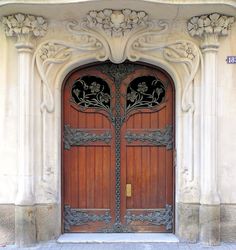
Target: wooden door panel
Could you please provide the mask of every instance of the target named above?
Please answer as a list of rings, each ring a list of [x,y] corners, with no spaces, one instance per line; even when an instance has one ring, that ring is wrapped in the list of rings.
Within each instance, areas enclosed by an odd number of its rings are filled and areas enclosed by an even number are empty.
[[[76,71],[68,80],[64,90],[63,105],[64,146],[63,155],[63,199],[64,207],[63,211],[64,221],[64,230],[68,232],[95,232],[107,227],[113,223],[114,211],[114,186],[110,183],[114,180],[110,177],[114,174],[114,157],[112,156],[114,149],[114,133],[112,129],[111,124],[106,115],[91,109],[87,112],[78,109],[75,104],[71,100],[71,91],[73,83],[81,76],[92,73],[87,70],[81,74]]]
[[[166,171],[164,163],[158,161],[158,157],[161,153],[161,149],[156,147],[152,147],[129,146],[127,149],[127,183],[132,184],[132,197],[127,197],[127,207],[128,209],[132,208],[137,209],[141,208],[145,209],[145,208],[149,209],[153,208],[164,207],[166,199],[165,187],[164,185],[166,181],[163,174]]]

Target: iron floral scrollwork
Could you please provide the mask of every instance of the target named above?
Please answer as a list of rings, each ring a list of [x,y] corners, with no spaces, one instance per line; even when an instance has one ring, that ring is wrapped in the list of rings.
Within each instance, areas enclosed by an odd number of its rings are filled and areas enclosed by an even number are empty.
[[[115,130],[115,145],[116,143],[115,152],[115,174],[116,182],[115,205],[116,203],[115,212],[115,222],[112,228],[104,230],[108,230],[110,232],[125,232],[126,229],[122,226],[121,221],[121,210],[120,206],[121,202],[121,176],[120,178],[121,172],[121,132],[120,134],[122,124],[124,120],[121,112],[122,106],[120,101],[121,97],[120,87],[121,83],[125,76],[134,71],[138,66],[127,63],[123,64],[106,64],[99,66],[99,70],[105,74],[106,74],[112,78],[115,84],[115,101],[116,99],[114,110],[115,110],[115,114],[111,116],[111,120],[114,126]]]
[[[98,77],[94,76],[91,76],[87,75],[89,76],[84,76],[79,79],[76,80],[73,85],[71,90],[71,94],[72,102],[76,103],[82,110],[88,108],[96,108],[104,110],[109,114],[111,113],[111,109],[110,104],[111,96],[110,89],[107,83],[102,79]]]
[[[173,126],[171,125],[169,125],[165,128],[156,130],[151,132],[145,133],[131,133],[129,130],[126,134],[125,137],[128,143],[130,143],[133,141],[138,141],[147,142],[152,144],[156,146],[167,146],[165,147],[169,150],[173,148]]]
[[[164,225],[166,228],[166,230],[171,230],[173,226],[173,215],[172,206],[167,204],[165,208],[163,209],[158,209],[153,212],[144,214],[132,214],[129,210],[125,216],[127,224],[129,224],[133,221],[149,222],[151,224],[157,226]]]
[[[138,108],[152,108],[156,106],[162,104],[160,103],[164,100],[165,94],[165,87],[160,80],[153,76],[143,76],[141,77],[135,78],[129,85],[127,89],[126,102],[126,113],[128,113]]]
[[[108,143],[111,141],[112,137],[111,132],[107,131],[103,133],[99,134],[94,133],[90,133],[77,128],[73,128],[68,125],[65,125],[64,128],[64,148],[68,150],[72,147],[70,146],[78,146],[83,145],[89,142],[102,141],[106,142],[104,143]]]
[[[110,211],[107,211],[103,214],[98,215],[96,214],[89,213],[81,209],[76,208],[72,208],[68,205],[65,205],[64,210],[64,226],[65,232],[69,232],[71,226],[79,226],[84,225],[90,222],[94,222],[99,221],[105,222],[107,224],[111,222],[111,216],[109,212]]]
[[[127,226],[120,223],[114,223],[116,224],[112,225],[112,227],[103,229],[97,232],[110,233],[127,233],[132,231],[128,229]]]

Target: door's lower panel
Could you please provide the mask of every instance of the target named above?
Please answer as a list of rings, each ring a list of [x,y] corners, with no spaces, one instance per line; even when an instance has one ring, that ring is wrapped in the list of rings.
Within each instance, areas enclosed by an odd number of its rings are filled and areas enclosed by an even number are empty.
[[[100,228],[104,228],[112,224],[112,218],[111,214],[110,209],[86,209],[72,208],[68,205],[65,205],[64,210],[64,231],[67,232],[95,232],[99,230]]]
[[[173,213],[172,206],[167,204],[165,208],[153,209],[128,209],[125,216],[126,223],[129,230],[129,231],[144,232],[172,232],[173,224]]]
[[[128,209],[126,213],[125,218],[124,224],[113,224],[111,213],[109,209],[85,209],[71,208],[68,204],[64,208],[64,231],[67,232],[116,232],[171,232],[173,227],[173,215],[172,206],[167,204],[165,208],[155,209]]]

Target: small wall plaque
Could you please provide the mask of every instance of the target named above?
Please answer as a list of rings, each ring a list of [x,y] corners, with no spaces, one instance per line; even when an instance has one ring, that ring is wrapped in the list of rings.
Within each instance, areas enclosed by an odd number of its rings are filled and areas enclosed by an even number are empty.
[[[236,56],[227,56],[226,62],[229,64],[236,64]]]

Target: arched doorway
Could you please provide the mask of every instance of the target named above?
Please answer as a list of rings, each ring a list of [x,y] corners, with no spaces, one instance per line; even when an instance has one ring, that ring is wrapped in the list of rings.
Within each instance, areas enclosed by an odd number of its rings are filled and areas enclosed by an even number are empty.
[[[70,73],[64,81],[63,104],[63,115],[62,124],[63,138],[62,181],[63,227],[65,232],[173,232],[174,222],[174,179],[173,160],[174,138],[174,85],[168,74],[159,68],[141,64],[126,62],[122,64],[114,64],[108,62],[100,64],[92,65],[77,69]]]

